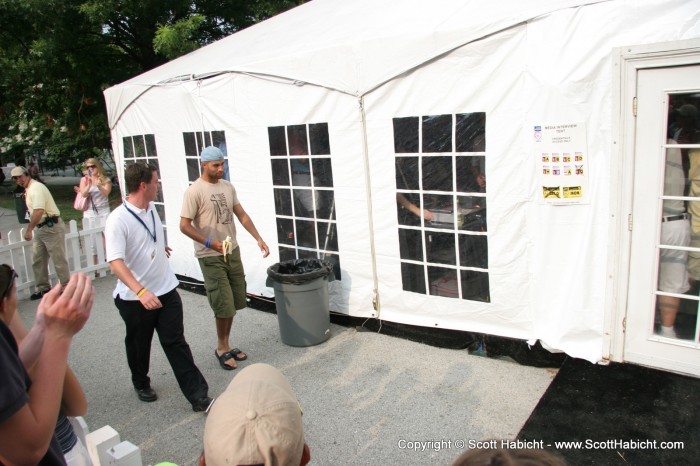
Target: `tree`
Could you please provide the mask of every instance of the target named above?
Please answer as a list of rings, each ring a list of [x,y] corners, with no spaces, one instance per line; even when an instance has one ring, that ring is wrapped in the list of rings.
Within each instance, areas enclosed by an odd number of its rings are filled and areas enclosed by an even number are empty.
[[[106,88],[281,12],[304,2],[304,0],[134,0],[0,0],[0,164],[23,162],[26,157],[44,154],[49,165],[58,167],[101,154],[110,147],[110,137],[102,91]]]

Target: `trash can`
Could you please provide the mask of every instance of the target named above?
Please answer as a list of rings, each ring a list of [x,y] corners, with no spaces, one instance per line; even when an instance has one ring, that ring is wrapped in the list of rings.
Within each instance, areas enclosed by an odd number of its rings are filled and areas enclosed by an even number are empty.
[[[276,307],[281,338],[284,343],[291,346],[303,347],[316,345],[325,342],[330,336],[330,324],[328,283],[335,279],[332,266],[329,262],[316,259],[298,259],[275,264],[267,269],[268,277],[266,284],[274,288]]]
[[[21,186],[17,186],[14,192],[15,205],[18,221],[20,224],[25,223],[31,223],[27,215],[28,211],[25,200],[25,190]]]

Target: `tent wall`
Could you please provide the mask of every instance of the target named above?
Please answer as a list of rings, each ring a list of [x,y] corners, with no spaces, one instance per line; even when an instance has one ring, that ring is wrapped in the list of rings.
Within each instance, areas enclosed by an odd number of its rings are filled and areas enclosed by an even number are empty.
[[[700,37],[700,12],[696,1],[609,1],[567,9],[552,8],[551,13],[498,29],[499,23],[488,34],[466,42],[386,81],[382,72],[375,84],[358,79],[369,92],[352,93],[295,81],[294,73],[303,64],[314,66],[312,49],[298,53],[286,79],[231,72],[206,79],[159,84],[168,65],[139,77],[106,93],[110,110],[114,149],[119,162],[123,160],[122,137],[139,134],[154,134],[158,149],[169,243],[175,249],[171,262],[177,274],[202,279],[191,243],[178,229],[182,196],[188,185],[182,133],[196,131],[225,131],[232,179],[244,206],[273,252],[265,261],[247,232],[238,231],[250,294],[272,296],[265,284],[267,266],[279,261],[268,127],[328,123],[342,279],[331,286],[331,310],[355,316],[374,316],[400,323],[473,331],[531,340],[539,339],[549,346],[592,361],[608,355],[604,346],[607,258],[616,252],[609,249],[610,198],[613,145],[615,72],[611,55],[616,47]],[[486,149],[489,303],[403,291],[398,235],[397,198],[393,118],[458,114],[482,111],[486,116]],[[583,205],[554,206],[542,203],[538,183],[538,166],[532,153],[533,125],[580,122],[585,126],[589,185]],[[318,47],[333,44],[355,61],[358,52],[369,54],[373,51],[317,37]],[[278,76],[284,75],[269,56],[260,70]],[[389,50],[402,49],[403,35],[384,39]],[[312,6],[299,9],[297,22],[311,21],[302,15],[313,12]],[[255,39],[255,29],[240,36],[243,43]],[[179,72],[186,68],[186,57],[172,65]],[[127,107],[123,98],[139,94],[139,98]],[[374,308],[375,283],[379,298],[379,309]],[[269,27],[277,26],[290,18],[284,15]],[[344,64],[350,75],[362,69]],[[261,40],[274,41],[275,37],[262,33]],[[331,0],[314,0],[320,5],[329,6]],[[254,62],[240,68],[254,72]],[[344,56],[336,53],[330,67]],[[302,76],[313,82],[306,67]],[[206,65],[197,63],[197,73]],[[321,65],[320,74],[330,72]],[[148,84],[147,76],[158,77]]]

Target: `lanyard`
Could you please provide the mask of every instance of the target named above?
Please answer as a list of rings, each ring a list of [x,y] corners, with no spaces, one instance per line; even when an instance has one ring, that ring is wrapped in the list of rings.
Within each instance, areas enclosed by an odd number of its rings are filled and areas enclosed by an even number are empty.
[[[154,243],[156,242],[157,234],[156,226],[155,221],[153,210],[150,211],[152,217],[153,225],[153,232],[152,234],[145,223],[136,213],[132,211],[125,205],[124,204],[125,209],[137,219],[143,226],[147,231],[149,234],[153,239]]]

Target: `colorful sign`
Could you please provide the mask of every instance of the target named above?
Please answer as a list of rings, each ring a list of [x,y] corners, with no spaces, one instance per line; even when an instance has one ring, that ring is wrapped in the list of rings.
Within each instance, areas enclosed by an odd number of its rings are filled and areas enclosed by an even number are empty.
[[[542,195],[541,201],[546,203],[559,205],[588,203],[587,195],[588,191],[587,166],[588,162],[586,132],[585,123],[545,124],[534,126],[533,152],[538,164],[538,177]]]

